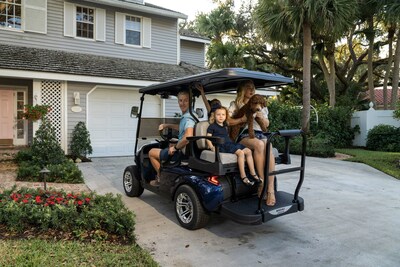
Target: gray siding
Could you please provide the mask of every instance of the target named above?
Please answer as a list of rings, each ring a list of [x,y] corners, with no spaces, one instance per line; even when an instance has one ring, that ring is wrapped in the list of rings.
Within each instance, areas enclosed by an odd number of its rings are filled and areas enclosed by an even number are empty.
[[[202,43],[198,43],[190,41],[185,40],[181,40],[181,61],[182,61],[201,67],[205,67],[205,51],[204,44]]]
[[[75,83],[69,82],[67,85],[67,108],[66,106],[68,120],[67,125],[67,139],[68,149],[67,154],[69,154],[70,146],[72,135],[74,128],[78,122],[82,121],[86,123],[86,119],[87,111],[86,105],[87,93],[96,85],[92,84]],[[72,112],[71,107],[74,106],[74,92],[80,92],[80,105],[83,111],[79,112]]]
[[[106,42],[79,39],[64,36],[64,10],[64,1],[60,0],[51,0],[47,2],[48,15],[47,26],[47,34],[42,34],[27,32],[22,32],[0,28],[0,43],[11,45],[25,46],[39,48],[43,48],[98,55],[163,63],[172,64],[177,64],[177,19],[168,18],[146,14],[141,12],[127,11],[123,9],[110,7],[89,3],[82,3],[82,1],[70,1],[87,6],[106,9]],[[152,22],[152,29],[151,48],[138,48],[115,44],[114,40],[115,38],[114,28],[115,18],[115,12],[122,12],[151,18]]]

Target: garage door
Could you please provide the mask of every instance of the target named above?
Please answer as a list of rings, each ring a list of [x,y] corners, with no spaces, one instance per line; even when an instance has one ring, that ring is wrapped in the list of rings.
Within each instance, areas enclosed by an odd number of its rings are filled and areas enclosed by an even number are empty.
[[[125,156],[130,156],[134,154],[134,149],[137,125],[137,118],[130,118],[130,111],[132,106],[139,106],[140,102],[140,95],[137,91],[125,90],[101,89],[97,89],[88,96],[89,101],[88,106],[88,129],[90,133],[93,150],[92,157]],[[153,102],[147,105],[146,109],[148,108],[152,110],[153,116],[159,114],[160,104],[158,100],[153,98]]]

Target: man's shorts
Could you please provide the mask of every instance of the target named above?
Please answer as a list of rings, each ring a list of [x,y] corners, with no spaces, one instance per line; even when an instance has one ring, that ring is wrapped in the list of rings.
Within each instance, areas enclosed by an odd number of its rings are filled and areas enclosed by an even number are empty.
[[[170,155],[168,154],[169,150],[169,148],[165,148],[160,151],[160,161],[167,161],[169,159]],[[177,161],[180,157],[181,152],[182,151],[178,150],[171,156],[170,161]]]

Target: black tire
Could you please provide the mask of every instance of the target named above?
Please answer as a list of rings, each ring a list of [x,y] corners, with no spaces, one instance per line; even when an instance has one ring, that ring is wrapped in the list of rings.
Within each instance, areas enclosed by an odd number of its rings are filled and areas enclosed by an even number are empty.
[[[127,166],[126,168],[123,175],[123,185],[126,195],[130,197],[137,197],[141,196],[144,190],[140,182],[140,177],[139,172],[137,166]]]
[[[210,217],[204,210],[195,191],[191,187],[187,185],[181,185],[177,190],[174,198],[175,208],[175,213],[178,220],[181,226],[187,229],[192,230],[203,228],[208,222]]]

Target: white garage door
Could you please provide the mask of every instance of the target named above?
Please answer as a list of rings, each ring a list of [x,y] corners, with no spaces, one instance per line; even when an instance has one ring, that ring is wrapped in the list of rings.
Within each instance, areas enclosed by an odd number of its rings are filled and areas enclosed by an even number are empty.
[[[129,156],[134,154],[134,149],[137,124],[137,118],[130,118],[130,111],[132,106],[139,106],[140,100],[140,95],[137,91],[123,90],[97,89],[89,95],[88,112],[88,128],[90,133],[93,150],[92,157],[119,156]]]

